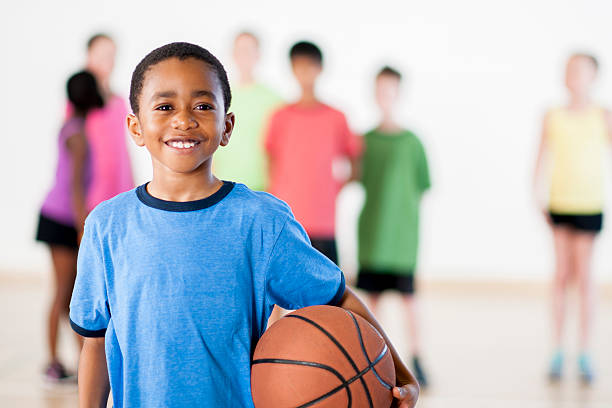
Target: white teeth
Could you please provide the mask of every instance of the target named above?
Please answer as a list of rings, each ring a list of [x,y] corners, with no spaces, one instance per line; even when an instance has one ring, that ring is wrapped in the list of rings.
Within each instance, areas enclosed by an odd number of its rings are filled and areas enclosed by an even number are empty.
[[[195,146],[197,144],[194,142],[193,142],[173,141],[168,143],[171,147],[183,149],[187,148],[191,148]]]

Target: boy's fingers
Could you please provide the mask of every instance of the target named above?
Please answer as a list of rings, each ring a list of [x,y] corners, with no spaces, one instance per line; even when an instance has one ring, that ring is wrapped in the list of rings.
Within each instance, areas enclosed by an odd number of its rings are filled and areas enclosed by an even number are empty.
[[[407,391],[402,387],[394,387],[393,390],[393,394],[394,398],[399,399],[404,399],[407,395]]]
[[[414,405],[415,401],[415,397],[413,394],[413,390],[405,387],[394,387],[392,391],[393,396],[395,399],[393,406],[399,408],[410,408]]]

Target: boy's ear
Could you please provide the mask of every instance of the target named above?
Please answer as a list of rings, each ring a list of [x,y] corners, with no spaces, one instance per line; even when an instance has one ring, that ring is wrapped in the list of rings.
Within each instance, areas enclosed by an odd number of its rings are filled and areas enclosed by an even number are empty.
[[[131,137],[137,145],[141,147],[145,145],[139,121],[137,117],[133,114],[128,114],[127,119],[127,127]]]
[[[221,146],[227,146],[229,142],[235,123],[235,117],[234,113],[230,112],[225,115],[224,125],[224,129],[220,143]]]

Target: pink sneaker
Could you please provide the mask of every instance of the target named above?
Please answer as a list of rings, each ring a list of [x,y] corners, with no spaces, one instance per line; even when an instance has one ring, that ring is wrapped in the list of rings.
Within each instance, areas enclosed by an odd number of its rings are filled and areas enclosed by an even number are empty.
[[[67,382],[75,381],[75,377],[67,372],[64,366],[56,361],[49,364],[45,370],[45,380],[52,383]]]

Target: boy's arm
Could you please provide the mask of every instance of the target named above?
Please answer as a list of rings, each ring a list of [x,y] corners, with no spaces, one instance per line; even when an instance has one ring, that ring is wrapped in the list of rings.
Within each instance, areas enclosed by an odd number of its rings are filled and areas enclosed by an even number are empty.
[[[361,156],[355,156],[350,159],[351,169],[351,173],[349,178],[347,181],[347,183],[355,181],[360,181],[361,177]]]
[[[380,325],[364,303],[359,299],[351,289],[347,287],[340,303],[338,306],[351,311],[361,316],[377,329],[384,339],[391,353],[395,367],[396,373],[396,380],[398,387],[393,388],[393,395],[397,400],[397,408],[412,408],[415,406],[419,392],[419,388],[418,383],[413,375],[402,361],[399,355]]]
[[[106,408],[110,389],[105,353],[105,342],[104,337],[97,337],[95,338],[85,338],[84,344],[82,349],[79,363],[78,378],[79,404],[79,408]]]

